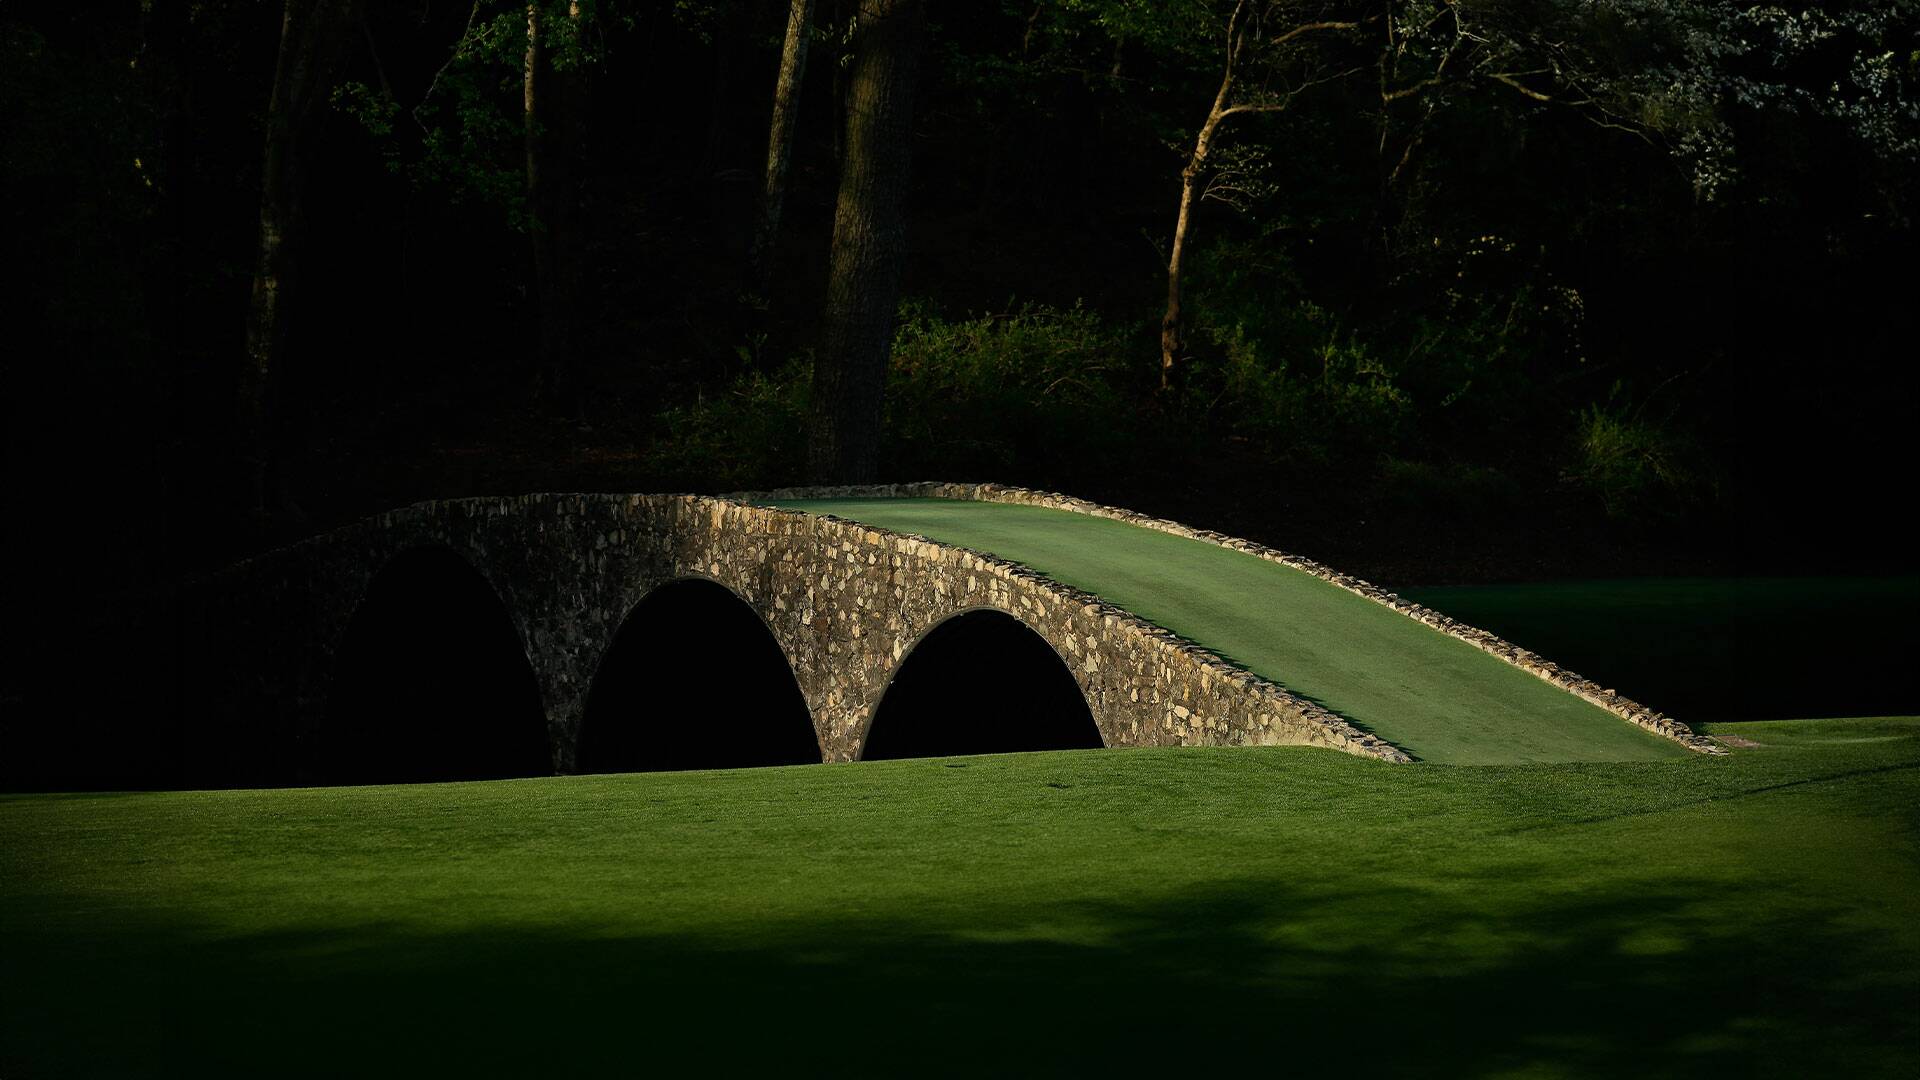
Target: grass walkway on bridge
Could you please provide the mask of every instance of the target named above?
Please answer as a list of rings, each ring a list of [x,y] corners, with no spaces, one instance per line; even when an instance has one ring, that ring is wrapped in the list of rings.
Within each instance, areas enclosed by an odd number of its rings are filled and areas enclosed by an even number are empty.
[[[1543,761],[1641,761],[1688,757],[1689,752],[1467,645],[1301,571],[1236,551],[1110,519],[1029,506],[939,499],[784,500],[774,505],[828,514],[964,546],[1024,564],[1116,604],[1324,705],[1426,761],[1475,765]]]
[[[0,1076],[1151,1075],[1914,1077],[1920,1061],[1920,719],[1753,723],[1728,729],[1759,747],[1681,762],[1408,768],[1298,748],[1090,751],[747,770],[368,788],[0,797]]]

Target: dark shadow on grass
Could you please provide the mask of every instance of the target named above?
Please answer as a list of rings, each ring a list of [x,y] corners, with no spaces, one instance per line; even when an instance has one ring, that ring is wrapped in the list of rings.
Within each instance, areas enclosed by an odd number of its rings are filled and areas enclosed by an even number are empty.
[[[739,917],[700,937],[612,936],[510,927],[441,936],[376,924],[235,938],[211,928],[153,922],[71,936],[14,937],[5,966],[6,1074],[318,1075],[765,1072],[854,1075],[1051,1073],[1461,1076],[1533,1068],[1580,1076],[1911,1075],[1920,1058],[1913,980],[1837,914],[1729,927],[1695,913],[1704,884],[1674,880],[1631,894],[1568,896],[1543,887],[1527,911],[1488,910],[1467,894],[1234,880],[1169,898],[989,907],[955,916],[771,922]]]
[[[1652,805],[1623,810],[1611,813],[1572,818],[1519,827],[1510,830],[1512,834],[1666,814],[1685,807],[1738,800],[1804,787],[1834,783],[1893,773],[1920,771],[1920,761],[1850,769],[1811,777],[1807,777],[1688,798],[1677,798]]]

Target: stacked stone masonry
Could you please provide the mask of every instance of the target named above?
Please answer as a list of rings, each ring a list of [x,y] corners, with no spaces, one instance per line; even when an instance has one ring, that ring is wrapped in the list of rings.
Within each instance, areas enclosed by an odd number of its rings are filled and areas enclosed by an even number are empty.
[[[599,664],[630,610],[666,581],[705,577],[731,590],[759,615],[789,661],[812,717],[824,761],[857,759],[869,724],[899,665],[929,629],[962,612],[988,608],[1012,614],[1048,642],[1081,687],[1106,746],[1311,744],[1386,761],[1409,761],[1404,752],[1336,715],[1157,626],[1018,564],[966,549],[826,516],[754,505],[778,497],[933,497],[1019,503],[1110,518],[1233,549],[1310,573],[1470,644],[1648,730],[1707,754],[1724,752],[1680,723],[1503,640],[1314,562],[1234,538],[1056,494],[990,485],[925,484],[795,489],[730,496],[546,494],[424,503],[392,511],[235,566],[171,595],[146,620],[169,629],[184,686],[205,687],[181,751],[205,767],[195,779],[209,784],[298,782],[309,777],[330,690],[334,654],[373,577],[395,556],[418,547],[441,547],[457,553],[489,583],[513,621],[541,689],[555,771],[572,772],[580,721]],[[716,690],[713,714],[690,722],[726,722],[725,693]]]
[[[869,724],[899,664],[930,629],[956,614],[986,608],[1010,613],[1048,642],[1079,684],[1106,746],[1311,744],[1396,763],[1409,760],[1404,752],[1338,716],[1127,612],[1014,563],[964,549],[829,517],[701,496],[542,494],[423,503],[396,510],[236,565],[182,592],[172,617],[183,634],[183,680],[212,689],[198,757],[230,763],[208,783],[287,783],[309,779],[338,646],[373,577],[396,555],[421,547],[449,548],[476,569],[500,598],[523,643],[542,693],[555,771],[572,772],[579,725],[597,668],[627,615],[651,590],[668,581],[703,577],[730,589],[760,616],[792,666],[827,762],[857,759]],[[697,722],[726,723],[725,689],[716,687],[713,715]]]
[[[1396,611],[1439,632],[1469,644],[1644,729],[1681,744],[1698,754],[1719,755],[1726,749],[1682,723],[1494,635],[1407,600],[1391,592],[1308,559],[1244,540],[1123,509],[1103,506],[1066,495],[998,485],[924,482],[904,484],[797,488],[734,494],[727,498],[750,502],[808,498],[937,498],[1028,505],[1107,518],[1239,551],[1305,572]]]

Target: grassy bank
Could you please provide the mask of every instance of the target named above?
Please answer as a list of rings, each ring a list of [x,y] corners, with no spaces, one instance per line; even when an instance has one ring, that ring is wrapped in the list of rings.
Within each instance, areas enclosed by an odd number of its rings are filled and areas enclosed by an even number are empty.
[[[852,1073],[1258,1068],[1435,1074],[1912,1075],[1920,1060],[1920,719],[1739,724],[1736,734],[1758,744],[1722,760],[1487,767],[1389,766],[1312,749],[1103,751],[730,772],[591,777],[391,788],[5,797],[0,813],[0,1075],[528,1073],[556,1068],[783,1070]]]

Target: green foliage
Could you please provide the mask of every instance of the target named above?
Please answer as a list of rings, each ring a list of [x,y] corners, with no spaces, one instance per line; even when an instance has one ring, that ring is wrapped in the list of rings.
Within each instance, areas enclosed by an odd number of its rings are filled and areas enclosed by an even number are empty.
[[[1328,311],[1305,298],[1286,255],[1267,243],[1254,241],[1213,244],[1196,259],[1193,328],[1214,355],[1190,366],[1182,408],[1195,422],[1252,442],[1265,452],[1304,464],[1369,458],[1401,449],[1413,432],[1415,402],[1381,355]]]
[[[349,81],[333,88],[330,100],[334,108],[352,117],[375,142],[389,171],[400,172],[404,166],[398,144],[394,137],[396,121],[400,113],[399,105],[392,96],[358,81]]]
[[[525,142],[527,126],[523,95],[528,34],[528,5],[489,0],[474,6],[472,16],[420,101],[406,109],[385,91],[348,81],[333,91],[333,106],[354,118],[376,142],[391,171],[407,173],[416,185],[437,190],[454,203],[473,202],[500,210],[513,228],[523,230],[532,225],[525,203]],[[591,1],[574,6],[563,0],[546,0],[541,6],[543,41],[554,72],[590,71],[606,60],[606,45],[600,29],[604,17],[630,23],[632,17],[618,12],[603,16]]]
[[[1017,463],[1042,469],[1069,459],[1092,463],[1125,445],[1130,429],[1127,383],[1144,365],[1128,359],[1140,343],[1086,309],[1025,305],[1007,314],[984,314],[962,320],[945,320],[926,305],[906,305],[894,343],[888,392],[888,436],[895,463],[908,470],[930,470],[956,476],[1000,475]]]
[[[1512,240],[1490,235],[1467,239],[1451,257],[1438,237],[1433,242],[1440,254],[1401,260],[1412,269],[1398,287],[1407,304],[1349,321],[1330,312],[1310,292],[1281,243],[1281,228],[1266,235],[1211,244],[1196,257],[1190,310],[1195,331],[1215,352],[1189,372],[1190,391],[1219,424],[1273,451],[1306,463],[1381,456],[1475,456],[1495,461],[1536,436],[1561,437],[1546,419],[1564,413],[1564,380],[1584,369],[1584,298],[1552,276],[1539,253],[1526,253]]]
[[[1271,454],[1301,463],[1319,464],[1370,457],[1402,447],[1411,431],[1414,404],[1387,367],[1352,335],[1342,333],[1325,313],[1304,302],[1295,309],[1301,323],[1325,326],[1325,334],[1314,346],[1289,353],[1265,349],[1238,325],[1211,331],[1215,344],[1225,351],[1218,365],[1189,381],[1188,404]]]
[[[1438,295],[1430,305],[1396,320],[1382,320],[1375,333],[1395,344],[1405,383],[1420,405],[1423,444],[1497,455],[1506,444],[1527,442],[1540,432],[1541,420],[1564,409],[1554,401],[1561,381],[1585,369],[1585,301],[1579,291],[1559,282],[1545,264],[1543,251],[1524,252],[1514,240],[1485,234],[1463,242],[1452,259],[1432,265],[1425,280],[1410,281],[1422,295]]]
[[[1520,501],[1523,492],[1514,480],[1498,469],[1462,462],[1433,463],[1418,460],[1389,457],[1382,461],[1380,478],[1386,497],[1400,509],[1422,518],[1477,519],[1504,512]]]
[[[1236,0],[1059,0],[1062,10],[1091,20],[1113,38],[1141,44],[1152,51],[1197,60],[1206,65],[1216,65],[1228,23],[1236,7]],[[1248,18],[1283,30],[1294,5],[1274,0],[1259,0],[1248,5]],[[1260,44],[1257,34],[1251,44],[1257,50]]]
[[[360,81],[350,81],[333,88],[331,102],[335,108],[352,116],[373,137],[384,139],[393,134],[395,120],[399,113],[398,103],[388,94],[377,91]]]
[[[958,89],[975,116],[989,123],[1005,123],[1010,109],[1044,109],[1050,105],[1045,84],[1066,75],[1090,75],[1102,48],[1110,48],[1085,14],[1068,5],[1028,5],[1016,0],[1003,0],[1002,13],[1010,25],[1023,27],[1018,51],[983,51],[970,47],[955,34],[936,34],[933,46],[941,51],[932,75]],[[851,22],[824,34],[826,47],[843,63],[851,59]],[[964,20],[977,17],[972,11],[955,12]],[[938,21],[943,13],[936,9],[929,16]]]
[[[706,490],[733,490],[800,483],[806,455],[805,432],[810,384],[811,356],[794,357],[772,371],[748,369],[718,393],[702,397],[693,404],[668,410],[659,417],[664,434],[653,453],[654,465],[678,486]]]
[[[887,390],[886,433],[889,471],[899,476],[1002,477],[1012,469],[1098,467],[1128,449],[1137,430],[1137,409],[1129,399],[1128,384],[1145,366],[1126,358],[1140,343],[1085,309],[1026,305],[1010,313],[947,321],[925,304],[905,304],[894,344]],[[682,486],[716,489],[780,486],[803,480],[811,356],[803,353],[768,371],[752,364],[754,347],[742,346],[743,371],[718,392],[660,414],[662,437],[653,455],[657,468]]]
[[[1920,29],[1913,4],[1860,0],[1823,4],[1726,4],[1697,0],[1563,0],[1509,28],[1532,54],[1544,58],[1565,88],[1555,92],[1600,121],[1661,137],[1691,175],[1697,197],[1708,202],[1721,196],[1758,162],[1743,145],[1777,124],[1825,130],[1861,147],[1882,161],[1909,168],[1920,153],[1920,103],[1916,103],[1914,66],[1897,61]]]
[[[1626,405],[1616,385],[1615,394],[1606,403],[1590,405],[1580,412],[1576,426],[1574,460],[1565,478],[1599,497],[1610,517],[1672,516],[1716,499],[1720,484],[1699,445],[1676,427],[1651,415],[1646,407]]]
[[[689,32],[703,45],[711,45],[722,30],[727,16],[728,5],[720,0],[672,0],[670,11],[672,21]]]
[[[414,167],[415,182],[444,190],[453,202],[474,201],[501,208],[516,229],[528,226],[524,197],[524,113],[520,102],[526,41],[526,16],[522,8],[497,9],[469,24],[423,101],[410,112],[422,130],[421,150]]]

